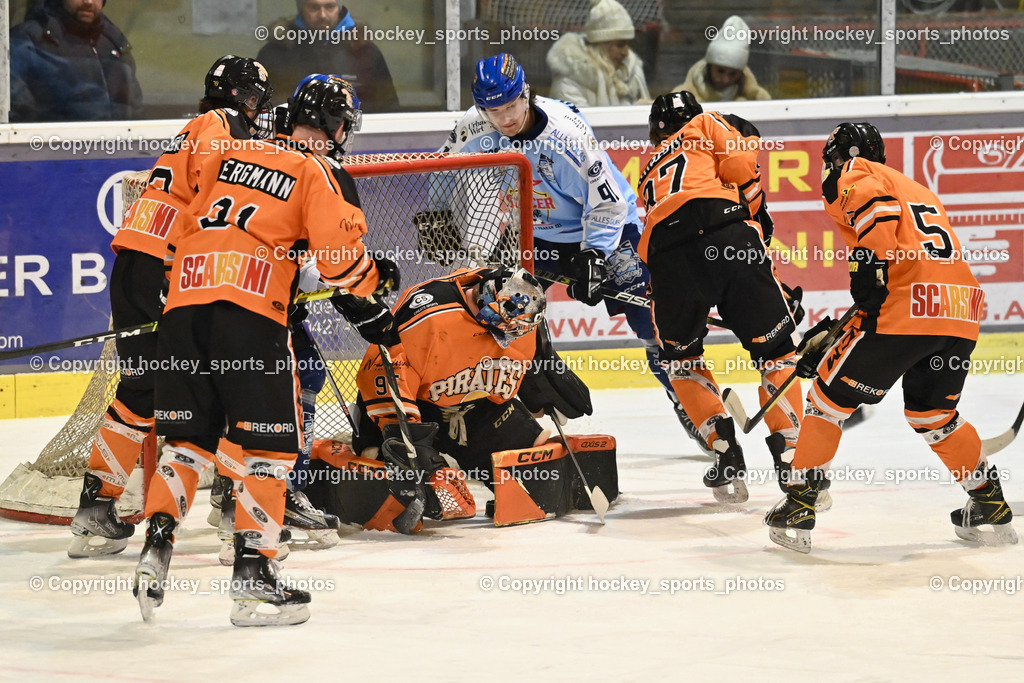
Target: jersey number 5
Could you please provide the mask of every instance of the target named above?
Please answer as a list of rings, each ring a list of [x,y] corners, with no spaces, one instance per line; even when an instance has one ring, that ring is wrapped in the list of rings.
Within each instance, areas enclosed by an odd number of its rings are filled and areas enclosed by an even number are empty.
[[[932,258],[944,260],[948,259],[952,256],[954,248],[952,239],[948,231],[943,227],[925,222],[925,215],[940,215],[939,210],[934,206],[922,204],[908,204],[914,217],[916,226],[919,232],[926,236],[922,243],[923,248]],[[938,240],[940,245],[933,244],[932,240]]]

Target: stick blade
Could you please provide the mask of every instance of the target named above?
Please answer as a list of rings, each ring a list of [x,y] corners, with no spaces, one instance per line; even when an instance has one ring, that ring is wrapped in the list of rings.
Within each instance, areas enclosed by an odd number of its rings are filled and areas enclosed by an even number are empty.
[[[601,524],[605,524],[605,516],[610,506],[608,499],[599,487],[591,489],[587,488],[586,491],[595,512]]]
[[[726,409],[736,422],[743,433],[749,433],[752,427],[748,418],[746,411],[741,402],[738,395],[730,388],[726,388],[723,392],[722,399],[724,405]]]
[[[1024,406],[1023,404],[1011,428],[993,438],[982,439],[982,451],[985,456],[994,454],[1002,450],[1014,441],[1024,421]]]

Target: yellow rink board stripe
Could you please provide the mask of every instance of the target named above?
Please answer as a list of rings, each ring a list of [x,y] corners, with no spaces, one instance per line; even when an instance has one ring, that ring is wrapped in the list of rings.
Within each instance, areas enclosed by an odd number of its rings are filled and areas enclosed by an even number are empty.
[[[92,375],[80,373],[31,373],[14,375],[0,375],[0,419],[67,415],[74,412]],[[591,389],[650,387],[659,387],[658,382],[648,370],[644,351],[641,347],[620,349],[568,350],[559,353]],[[1024,333],[993,333],[982,335],[972,358],[972,372],[988,374],[1024,374]],[[706,348],[705,361],[721,386],[759,381],[759,375],[750,365],[748,357],[738,343],[710,345]],[[333,393],[326,386],[322,399],[333,401]],[[346,396],[347,401],[355,397]]]

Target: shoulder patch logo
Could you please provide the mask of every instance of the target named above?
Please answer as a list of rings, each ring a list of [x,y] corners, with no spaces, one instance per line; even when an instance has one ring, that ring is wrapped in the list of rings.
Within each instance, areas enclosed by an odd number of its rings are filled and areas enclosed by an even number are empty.
[[[599,160],[594,163],[588,170],[588,176],[592,178],[597,178],[601,173],[603,169],[603,163]]]
[[[420,308],[433,302],[434,298],[431,294],[424,292],[414,295],[409,304],[409,308]]]

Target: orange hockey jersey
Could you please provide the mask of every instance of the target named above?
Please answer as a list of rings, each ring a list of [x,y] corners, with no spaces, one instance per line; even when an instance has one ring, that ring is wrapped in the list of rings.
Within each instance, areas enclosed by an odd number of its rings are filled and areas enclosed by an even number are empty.
[[[873,251],[877,258],[888,261],[888,293],[877,319],[875,331],[882,334],[945,335],[977,340],[984,301],[984,293],[963,257],[961,245],[937,196],[928,189],[899,172],[882,164],[855,157],[838,170],[830,171],[823,183],[823,198],[826,210],[835,222],[849,247],[865,247]]]
[[[166,309],[226,300],[285,324],[287,309],[296,289],[298,263],[307,247],[325,282],[341,287],[358,296],[367,296],[375,290],[379,277],[373,260],[367,255],[361,238],[368,230],[351,177],[333,160],[314,154],[295,141],[283,137],[272,141],[253,140],[226,154],[205,156],[199,172],[199,191],[189,207],[190,216],[179,233],[172,234],[169,248],[174,254]]]
[[[638,185],[647,213],[639,253],[646,261],[649,235],[652,229],[664,222],[663,229],[691,231],[695,238],[700,231],[755,216],[760,210],[764,201],[757,158],[760,147],[760,137],[752,124],[739,117],[712,112],[706,112],[693,118],[675,134],[661,143],[641,174]],[[668,225],[666,220],[688,203],[693,210],[692,219]]]
[[[497,403],[509,401],[516,396],[528,366],[536,352],[536,331],[513,340],[508,347],[502,348],[487,329],[470,312],[465,289],[479,280],[480,269],[462,269],[448,276],[427,281],[406,290],[395,307],[394,312],[402,342],[390,349],[400,389],[401,399],[410,420],[420,421],[416,399],[445,407],[485,398]],[[397,420],[377,346],[370,345],[357,372],[357,384],[369,416],[380,426]]]
[[[199,167],[204,159],[211,154],[219,155],[236,140],[251,140],[248,124],[241,115],[231,109],[220,109],[207,112],[191,120],[169,144],[169,149],[160,156],[149,175],[147,186],[141,197],[128,208],[122,226],[110,244],[115,253],[123,249],[138,251],[161,259],[165,257],[167,239],[174,223],[185,218],[187,208],[197,192]]]

